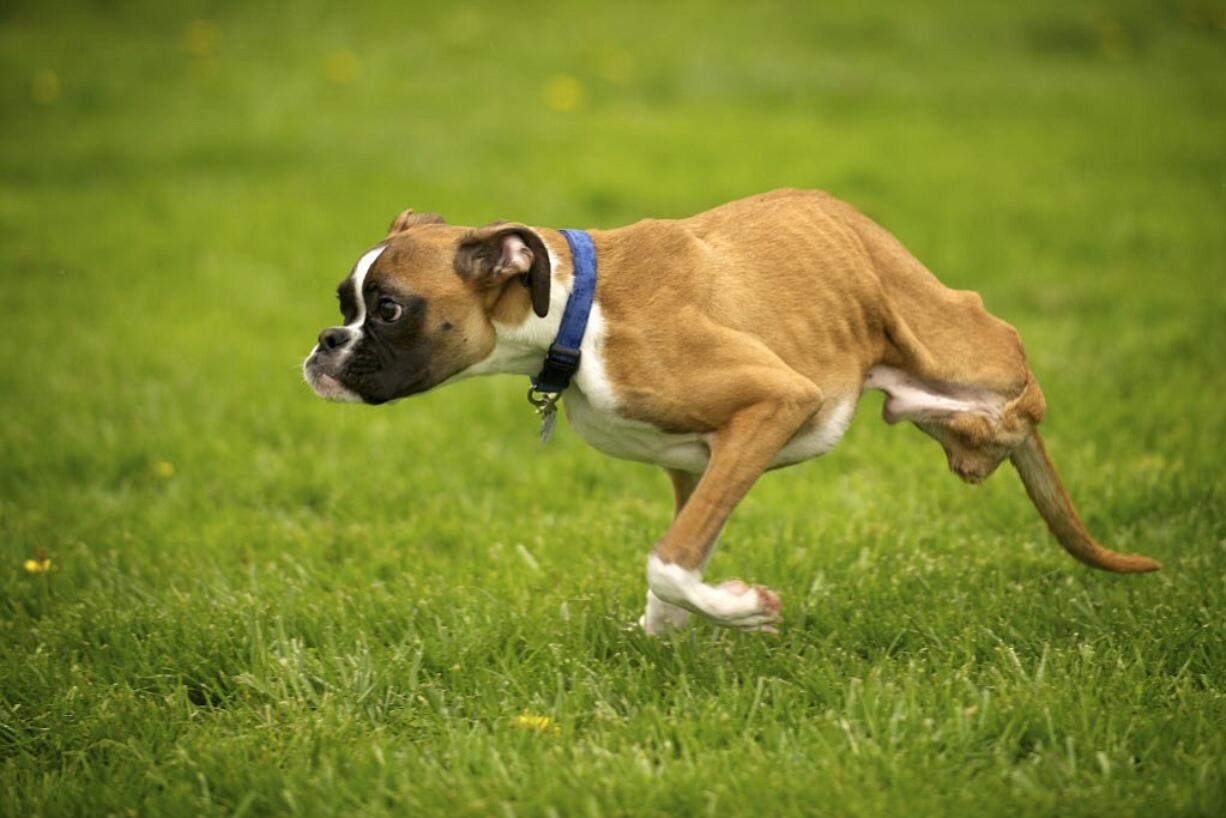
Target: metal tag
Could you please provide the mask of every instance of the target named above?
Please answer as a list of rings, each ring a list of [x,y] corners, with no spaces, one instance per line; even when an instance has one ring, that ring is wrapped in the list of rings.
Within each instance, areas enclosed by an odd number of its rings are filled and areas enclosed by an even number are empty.
[[[540,439],[543,444],[548,443],[552,435],[556,420],[557,412],[556,405],[560,397],[560,393],[537,393],[534,388],[530,388],[528,394],[528,401],[534,407],[541,419]]]
[[[556,422],[557,416],[556,407],[550,406],[548,410],[542,410],[541,417],[540,439],[543,444],[547,444],[551,439]]]

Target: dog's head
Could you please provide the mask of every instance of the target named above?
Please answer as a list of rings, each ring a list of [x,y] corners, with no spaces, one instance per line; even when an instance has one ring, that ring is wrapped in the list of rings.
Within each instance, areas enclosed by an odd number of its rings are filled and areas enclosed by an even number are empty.
[[[304,365],[305,378],[317,394],[328,399],[378,404],[428,390],[484,360],[493,351],[496,341],[494,321],[511,325],[522,323],[533,312],[543,317],[549,309],[551,273],[549,254],[539,234],[524,225],[498,222],[476,230],[447,225],[441,217],[408,211],[394,219],[387,238],[363,254],[337,289],[343,324],[324,329]]]

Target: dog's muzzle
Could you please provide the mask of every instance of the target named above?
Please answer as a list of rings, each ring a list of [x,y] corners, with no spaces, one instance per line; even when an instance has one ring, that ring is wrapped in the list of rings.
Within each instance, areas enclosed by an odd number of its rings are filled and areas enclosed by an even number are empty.
[[[361,402],[361,397],[341,383],[339,374],[351,350],[352,346],[360,337],[360,332],[352,327],[338,326],[325,329],[320,333],[317,344],[305,361],[303,367],[304,378],[318,396],[330,400],[346,402]]]

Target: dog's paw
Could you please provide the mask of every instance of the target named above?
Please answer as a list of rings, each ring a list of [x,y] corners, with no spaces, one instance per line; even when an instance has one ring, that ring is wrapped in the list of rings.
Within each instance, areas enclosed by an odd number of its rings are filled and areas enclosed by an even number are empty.
[[[744,630],[769,632],[773,633],[778,632],[774,626],[781,618],[782,606],[780,597],[774,592],[762,585],[751,585],[739,579],[732,579],[715,586],[717,590],[732,597],[729,604],[719,605],[719,610],[712,615],[720,624]]]
[[[650,632],[654,625],[651,614],[653,597],[663,603],[703,615],[718,625],[746,630],[774,632],[773,625],[780,620],[781,604],[779,596],[762,585],[752,585],[738,579],[729,580],[719,585],[703,583],[700,571],[662,562],[653,554],[648,563],[648,582],[650,589],[648,613],[644,618],[644,627]]]
[[[690,613],[684,609],[661,600],[648,589],[646,596],[646,605],[644,613],[639,620],[639,624],[648,635],[655,636],[660,636],[672,631],[683,629],[689,625]]]

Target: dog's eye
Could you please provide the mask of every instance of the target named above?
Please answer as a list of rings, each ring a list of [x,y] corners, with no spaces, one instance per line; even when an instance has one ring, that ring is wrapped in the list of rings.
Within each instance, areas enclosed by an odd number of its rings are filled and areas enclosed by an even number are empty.
[[[402,311],[401,305],[389,298],[383,298],[378,302],[377,309],[377,314],[382,321],[390,323],[396,321],[401,317]]]

